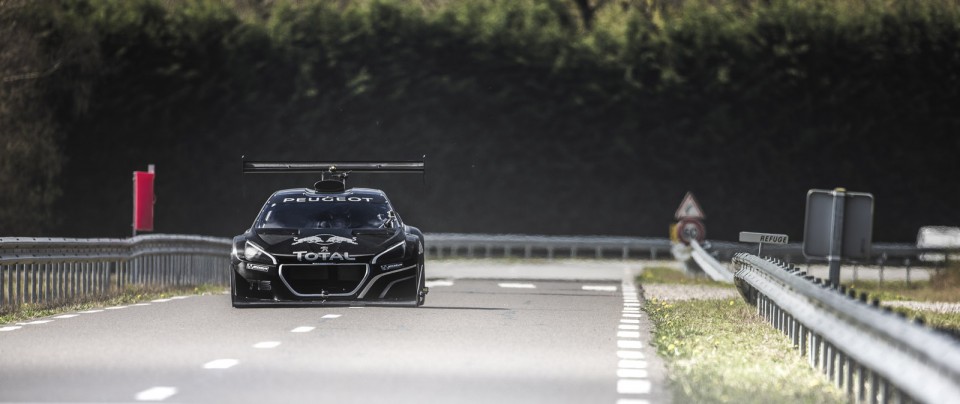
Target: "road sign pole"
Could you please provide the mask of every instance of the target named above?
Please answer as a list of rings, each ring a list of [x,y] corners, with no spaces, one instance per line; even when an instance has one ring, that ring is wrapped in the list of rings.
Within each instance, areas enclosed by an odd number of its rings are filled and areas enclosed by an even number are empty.
[[[840,285],[841,254],[842,254],[843,229],[844,217],[845,191],[843,188],[837,188],[833,193],[832,234],[828,258],[829,270],[829,281],[831,285],[836,287]]]

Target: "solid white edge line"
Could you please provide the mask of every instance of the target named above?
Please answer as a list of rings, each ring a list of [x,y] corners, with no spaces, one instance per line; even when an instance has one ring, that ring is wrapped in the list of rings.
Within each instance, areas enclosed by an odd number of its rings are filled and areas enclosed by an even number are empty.
[[[252,346],[253,348],[262,349],[269,349],[274,348],[280,345],[282,343],[279,341],[263,341],[257,343]]]
[[[425,286],[428,287],[446,287],[453,286],[455,282],[448,280],[436,280],[432,281],[425,281]]]
[[[97,309],[93,310],[80,311],[77,313],[84,314],[90,314],[103,312],[105,310],[100,310]]]
[[[124,309],[128,307],[126,306],[113,306],[111,307],[107,307],[106,310],[115,310]]]
[[[0,332],[4,332],[13,331],[23,328],[20,326],[7,326],[5,327],[0,327]]]
[[[304,333],[309,332],[315,329],[315,327],[309,326],[301,326],[293,329],[289,332],[298,333]]]
[[[148,306],[151,304],[149,303],[138,303],[136,304],[132,305],[134,306]]]
[[[205,363],[203,366],[204,369],[227,369],[236,365],[240,362],[235,359],[218,359]]]
[[[608,285],[582,285],[581,289],[587,291],[598,291],[613,292],[617,291],[617,287]]]
[[[158,386],[136,393],[135,400],[140,401],[162,401],[177,393],[177,388],[166,386]]]
[[[323,319],[333,319],[338,318],[342,316],[341,314],[328,314],[321,317]]]
[[[156,299],[151,301],[151,302],[156,303],[163,303],[171,301],[171,299]]]
[[[36,320],[34,321],[22,323],[17,323],[17,325],[37,325],[49,323],[55,321],[53,320]]]
[[[61,315],[55,316],[52,318],[59,319],[64,319],[71,318],[79,316],[79,314],[65,314]]]

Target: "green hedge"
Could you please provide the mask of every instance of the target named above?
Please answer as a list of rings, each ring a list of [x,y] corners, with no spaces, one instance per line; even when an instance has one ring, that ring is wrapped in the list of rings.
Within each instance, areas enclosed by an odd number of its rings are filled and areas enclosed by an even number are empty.
[[[74,20],[97,45],[82,51],[96,59],[97,70],[60,77],[49,99],[58,100],[75,85],[90,85],[84,115],[64,113],[77,105],[51,102],[67,135],[62,145],[68,159],[60,182],[65,193],[57,215],[71,218],[54,233],[83,235],[126,234],[130,170],[158,164],[158,230],[226,234],[239,232],[272,188],[306,184],[310,177],[241,179],[236,166],[241,153],[260,158],[327,159],[415,158],[428,153],[430,169],[425,186],[417,179],[361,178],[358,183],[386,188],[409,220],[431,231],[663,234],[685,190],[695,191],[708,213],[711,237],[733,239],[739,230],[782,231],[801,236],[805,190],[838,186],[877,194],[877,239],[910,240],[920,224],[960,222],[953,173],[959,172],[960,17],[953,1],[769,1],[612,2],[597,12],[592,29],[587,31],[572,1],[557,0],[290,2],[183,2],[92,0],[40,3],[50,11],[29,15],[55,32],[59,21]]]

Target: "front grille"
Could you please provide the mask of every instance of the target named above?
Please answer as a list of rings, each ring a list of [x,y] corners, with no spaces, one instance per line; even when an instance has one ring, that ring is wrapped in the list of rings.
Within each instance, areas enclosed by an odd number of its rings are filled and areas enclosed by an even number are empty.
[[[296,295],[307,297],[334,296],[344,296],[356,293],[369,272],[369,266],[365,264],[286,264],[280,266],[279,275],[284,284]]]

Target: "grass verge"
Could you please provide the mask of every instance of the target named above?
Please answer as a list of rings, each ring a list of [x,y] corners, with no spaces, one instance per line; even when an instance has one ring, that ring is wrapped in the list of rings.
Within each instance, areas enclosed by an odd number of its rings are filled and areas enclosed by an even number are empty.
[[[655,327],[654,342],[660,355],[666,359],[674,392],[674,401],[680,403],[762,403],[785,402],[814,403],[841,403],[846,401],[842,393],[814,370],[803,360],[785,337],[756,316],[755,309],[739,299],[725,300],[696,300],[673,302],[649,300],[644,307]]]
[[[899,300],[907,300],[941,302],[960,302],[960,267],[953,266],[938,272],[931,276],[929,281],[914,281],[908,284],[904,281],[886,281],[882,283],[875,281],[860,281],[844,283],[849,288],[853,288],[859,292],[866,292],[872,296],[878,298],[882,301]]]
[[[680,270],[668,267],[658,267],[654,266],[644,268],[642,273],[635,279],[640,283],[673,284],[713,286],[731,288],[735,287],[734,285],[721,282],[714,281],[708,278],[700,277],[693,277],[686,274]]]
[[[62,304],[45,304],[41,305],[25,304],[15,310],[7,312],[0,312],[0,324],[5,324],[18,322],[65,313],[102,307],[106,307],[129,304],[187,294],[218,294],[225,290],[223,286],[209,285],[199,285],[201,286],[160,289],[144,288],[129,288],[119,295],[99,298],[94,297],[87,300]]]

